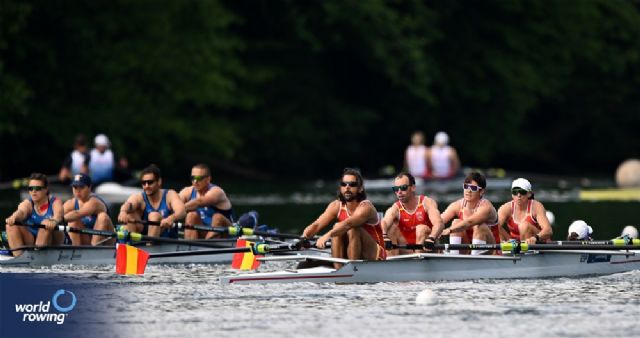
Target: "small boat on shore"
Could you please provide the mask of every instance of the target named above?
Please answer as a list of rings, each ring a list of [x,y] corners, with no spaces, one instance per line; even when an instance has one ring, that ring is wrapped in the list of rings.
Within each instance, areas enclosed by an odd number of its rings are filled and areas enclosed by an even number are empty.
[[[374,261],[352,260],[312,256],[297,256],[263,257],[262,261],[302,261],[306,263],[326,263],[321,266],[272,272],[239,274],[220,277],[219,281],[222,285],[305,282],[322,283],[368,283],[391,282],[456,280],[545,278],[562,277],[576,277],[590,275],[605,275],[640,269],[640,251],[612,250],[551,250],[527,252],[520,254],[507,254],[500,256],[480,256],[425,253],[395,256],[385,261]],[[338,269],[332,267],[332,263],[342,263],[342,267]]]

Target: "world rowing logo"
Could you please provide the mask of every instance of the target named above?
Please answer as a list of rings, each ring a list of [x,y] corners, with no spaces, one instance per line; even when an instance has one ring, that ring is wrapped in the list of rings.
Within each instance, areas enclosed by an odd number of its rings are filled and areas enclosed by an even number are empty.
[[[70,291],[62,289],[58,289],[53,295],[50,301],[45,302],[41,301],[35,304],[15,304],[16,312],[22,314],[22,322],[50,322],[62,325],[69,314],[68,313],[74,309],[77,303],[77,299],[74,293]],[[50,308],[52,304],[55,311]]]

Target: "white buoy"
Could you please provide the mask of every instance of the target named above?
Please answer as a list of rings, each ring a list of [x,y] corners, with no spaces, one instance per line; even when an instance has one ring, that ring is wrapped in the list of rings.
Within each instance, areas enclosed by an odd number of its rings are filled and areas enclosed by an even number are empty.
[[[555,221],[555,216],[553,212],[548,210],[546,211],[546,215],[550,224],[553,226]]]
[[[437,297],[433,291],[429,289],[425,289],[419,293],[416,297],[416,301],[415,299],[416,304],[423,305],[433,305],[438,303],[438,301]]]
[[[623,236],[627,235],[632,238],[634,239],[638,239],[638,234],[639,236],[638,230],[635,226],[631,225],[628,225],[624,227],[624,228],[621,235]]]

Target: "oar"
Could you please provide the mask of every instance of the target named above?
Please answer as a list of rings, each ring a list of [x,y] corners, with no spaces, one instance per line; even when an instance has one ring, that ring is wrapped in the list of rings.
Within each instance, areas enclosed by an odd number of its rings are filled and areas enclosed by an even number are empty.
[[[433,244],[425,241],[425,245],[394,245],[393,248],[406,249],[457,250],[500,250],[504,252],[511,252],[515,253],[531,251],[556,250],[640,250],[640,243],[634,240],[633,244],[626,244],[614,240],[612,241],[595,241],[598,243],[611,242],[611,244],[594,244],[591,242],[581,242],[571,241],[575,243],[558,242],[549,244],[529,244],[525,242],[504,242],[497,244]]]
[[[278,238],[287,239],[300,239],[302,236],[296,234],[280,233],[274,233],[266,231],[261,231],[255,230],[251,228],[242,227],[237,224],[229,227],[213,227],[202,225],[197,225],[177,223],[178,228],[192,229],[195,230],[229,234],[231,236],[258,236]]]
[[[283,244],[272,246],[265,243],[259,243],[246,247],[241,247],[222,249],[187,251],[159,253],[149,253],[139,248],[128,245],[119,244],[116,251],[116,273],[121,274],[143,274],[147,263],[147,260],[151,258],[168,257],[174,257],[198,255],[226,254],[231,253],[251,253],[254,255],[262,255],[268,253],[296,251],[301,248],[295,244]]]
[[[205,241],[197,241],[185,240],[170,238],[149,236],[134,232],[119,231],[115,232],[90,229],[83,229],[75,228],[65,225],[59,225],[55,230],[66,232],[71,232],[92,235],[96,235],[116,238],[122,241],[126,241],[130,240],[135,242],[146,241],[161,243],[165,243],[196,246],[201,247],[217,248],[226,247],[215,243],[209,243]],[[45,228],[43,224],[32,225],[38,228]],[[16,225],[23,226],[28,226],[17,222]]]

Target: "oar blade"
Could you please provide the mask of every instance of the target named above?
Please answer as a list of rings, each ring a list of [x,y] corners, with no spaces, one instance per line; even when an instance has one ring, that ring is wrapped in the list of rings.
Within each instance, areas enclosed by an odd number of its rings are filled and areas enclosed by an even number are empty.
[[[136,247],[124,244],[117,244],[116,253],[116,273],[129,275],[134,274],[144,274],[145,269],[149,258],[149,253]]]
[[[246,271],[247,270],[253,270],[257,269],[261,262],[256,259],[263,256],[257,255],[259,256],[254,255],[252,251],[247,252],[241,252],[233,254],[232,264],[232,268]],[[244,239],[239,238],[236,243],[236,247],[250,247],[253,243]]]

